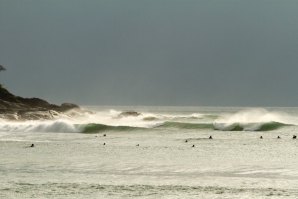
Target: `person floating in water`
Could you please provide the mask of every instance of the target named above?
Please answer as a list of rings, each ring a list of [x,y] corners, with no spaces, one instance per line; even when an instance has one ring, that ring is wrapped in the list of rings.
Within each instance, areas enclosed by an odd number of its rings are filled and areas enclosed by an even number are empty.
[[[106,134],[103,134],[104,137],[106,137]]]
[[[192,147],[195,147],[195,145],[192,145]]]
[[[106,143],[103,143],[103,145],[106,145]]]
[[[185,143],[189,142],[187,141],[189,140],[185,140]]]
[[[277,139],[280,139],[282,137],[278,136]]]
[[[260,139],[263,139],[263,136],[260,136]]]

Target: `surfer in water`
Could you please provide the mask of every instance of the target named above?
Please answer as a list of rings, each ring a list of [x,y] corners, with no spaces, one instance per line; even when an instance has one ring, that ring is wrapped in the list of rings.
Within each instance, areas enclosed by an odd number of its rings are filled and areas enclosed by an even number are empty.
[[[32,148],[35,147],[34,143],[33,145],[32,143],[30,147]]]
[[[213,137],[211,136],[209,136],[209,139],[213,139]]]
[[[260,136],[260,139],[263,139],[263,136]]]
[[[295,135],[293,135],[293,139],[296,139],[297,136]]]

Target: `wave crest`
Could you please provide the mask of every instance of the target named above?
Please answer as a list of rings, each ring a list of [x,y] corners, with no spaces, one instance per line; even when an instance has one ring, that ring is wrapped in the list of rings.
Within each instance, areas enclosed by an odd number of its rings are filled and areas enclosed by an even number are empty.
[[[0,131],[5,132],[59,132],[76,133],[80,132],[80,130],[77,125],[65,120],[58,120],[54,121],[37,121],[17,122],[11,122],[1,123],[0,127]]]
[[[231,131],[269,131],[278,129],[286,126],[290,126],[294,124],[290,122],[290,118],[286,115],[281,113],[275,112],[270,112],[264,109],[248,109],[250,110],[245,110],[232,114],[223,116],[214,121],[214,130]]]
[[[182,129],[205,130],[238,131],[270,131],[289,126],[293,126],[298,124],[298,118],[295,116],[291,116],[284,113],[270,112],[264,109],[251,109],[238,112],[233,114],[217,115],[193,113],[194,114],[161,114],[130,112],[125,112],[122,117],[118,117],[122,112],[112,110],[108,112],[87,113],[78,117],[70,118],[65,118],[47,121],[42,120],[38,121],[33,121],[13,122],[6,120],[0,120],[0,132],[44,132],[89,133],[97,133],[107,131],[117,131],[119,132],[152,129],[150,130],[169,129]]]
[[[264,123],[234,123],[230,124],[220,123],[214,123],[213,125],[215,130],[228,131],[270,131],[279,129],[283,127],[289,126],[291,125],[277,122],[266,122]]]

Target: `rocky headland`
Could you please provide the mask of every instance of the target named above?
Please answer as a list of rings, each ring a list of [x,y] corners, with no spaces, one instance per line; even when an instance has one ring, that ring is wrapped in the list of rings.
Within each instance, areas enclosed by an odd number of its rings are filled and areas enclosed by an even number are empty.
[[[74,114],[82,111],[78,105],[70,103],[64,103],[60,105],[51,104],[43,99],[35,98],[25,98],[15,95],[11,93],[0,84],[0,119],[19,120],[45,120],[58,118],[60,114],[71,116]]]

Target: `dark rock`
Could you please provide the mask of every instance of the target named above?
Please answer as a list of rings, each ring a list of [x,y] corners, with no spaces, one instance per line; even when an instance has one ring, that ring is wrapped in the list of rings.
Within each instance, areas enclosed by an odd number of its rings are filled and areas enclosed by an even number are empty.
[[[4,119],[15,120],[40,120],[40,119],[44,120],[53,119],[60,114],[73,109],[80,110],[80,107],[77,105],[69,103],[63,103],[60,107],[59,105],[51,104],[43,99],[35,98],[25,98],[13,95],[8,90],[4,88],[0,85],[0,118]],[[72,113],[73,115],[77,113]]]
[[[19,101],[20,102],[30,107],[49,107],[50,105],[47,101],[37,98],[27,98],[17,97],[17,98]]]
[[[4,101],[13,102],[19,103],[17,102],[19,102],[16,96],[12,94],[6,89],[1,86],[0,87],[0,99]]]
[[[125,116],[123,117],[128,116],[134,116],[135,117],[141,115],[141,114],[135,111],[125,111],[119,114],[120,118],[121,117]]]
[[[62,103],[60,107],[61,111],[67,111],[73,109],[80,109],[80,107],[78,105],[70,103],[63,103],[63,105]]]
[[[39,119],[45,120],[54,119],[54,117],[52,113],[50,112],[52,111],[19,111],[18,114],[18,119],[21,120],[41,120]]]

